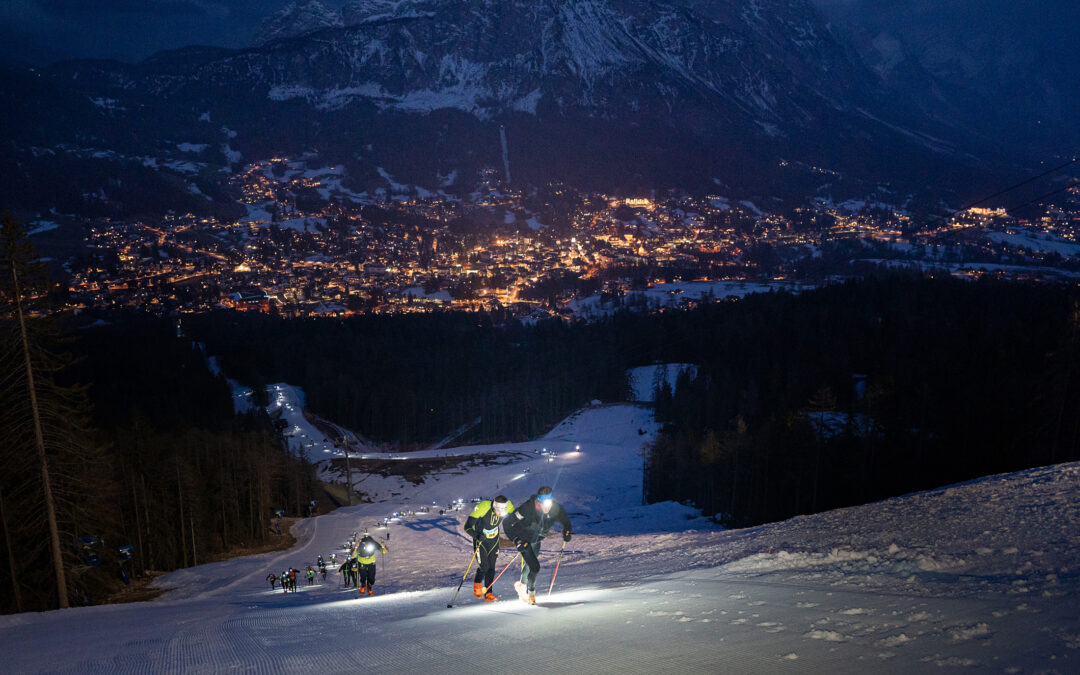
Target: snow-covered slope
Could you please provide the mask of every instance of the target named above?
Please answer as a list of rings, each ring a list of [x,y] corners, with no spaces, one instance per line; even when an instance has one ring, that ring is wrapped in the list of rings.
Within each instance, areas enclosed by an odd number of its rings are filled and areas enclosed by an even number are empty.
[[[722,531],[677,503],[641,506],[641,447],[657,430],[647,407],[619,405],[584,408],[535,443],[457,448],[506,461],[478,463],[465,472],[443,471],[416,486],[404,482],[398,495],[300,522],[293,528],[299,542],[292,550],[180,570],[160,579],[174,590],[155,602],[0,617],[6,649],[4,672],[460,672],[769,672],[929,672],[963,665],[1004,672],[1077,672],[1080,620],[1075,612],[1080,564],[1080,465],[1072,464],[1021,472],[746,530]],[[478,603],[465,587],[454,609],[446,608],[465,570],[471,547],[460,531],[463,511],[437,512],[451,501],[504,493],[518,504],[543,484],[551,485],[574,521],[574,538],[566,548],[552,595],[545,597],[561,538],[543,542],[540,606],[528,607],[510,598],[513,568],[494,585],[502,602]],[[271,592],[263,577],[290,565],[300,568],[337,549],[349,534],[366,528],[386,541],[391,552],[380,561],[376,597],[358,599],[335,581],[293,594]],[[403,509],[418,512],[377,530],[383,518]],[[499,565],[517,564],[504,550]]]

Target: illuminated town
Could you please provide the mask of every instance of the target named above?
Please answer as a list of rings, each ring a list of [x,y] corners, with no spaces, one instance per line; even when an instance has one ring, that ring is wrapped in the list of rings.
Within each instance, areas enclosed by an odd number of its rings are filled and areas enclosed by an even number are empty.
[[[909,215],[886,208],[821,203],[781,216],[718,196],[655,195],[632,198],[581,194],[557,184],[524,194],[502,182],[495,171],[484,172],[480,190],[464,200],[411,187],[358,200],[341,186],[340,168],[304,170],[303,164],[277,158],[247,166],[230,181],[249,214],[234,224],[182,214],[154,222],[93,221],[88,239],[89,261],[71,265],[66,309],[144,308],[158,313],[208,311],[222,307],[295,316],[409,312],[503,310],[518,318],[574,315],[569,303],[592,295],[617,301],[637,289],[707,282],[815,283],[849,274],[854,263],[944,270],[953,275],[1067,279],[1080,275],[1080,190],[1073,186],[1063,197],[1072,207],[1047,208],[1039,219],[1021,220],[998,208],[970,208],[946,218],[916,224]]]

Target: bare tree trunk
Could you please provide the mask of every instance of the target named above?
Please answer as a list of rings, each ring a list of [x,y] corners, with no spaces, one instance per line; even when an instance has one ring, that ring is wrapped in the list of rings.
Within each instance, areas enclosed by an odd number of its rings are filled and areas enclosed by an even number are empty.
[[[150,528],[151,526],[151,521],[150,512],[148,506],[147,493],[144,475],[140,475],[140,479],[143,488],[144,504],[144,514],[146,522],[147,546],[146,558],[148,567],[153,560],[152,555],[152,544],[153,540]]]
[[[302,505],[302,490],[300,473],[297,469],[293,471],[296,502],[296,511],[298,516],[302,516],[304,512]]]
[[[132,473],[131,478],[132,482],[133,502],[135,517],[135,528],[141,566],[143,571],[145,571],[145,552],[143,547],[141,527],[139,519],[139,510],[137,496],[134,473]]]
[[[179,462],[177,462],[176,467],[179,508],[180,536],[182,547],[183,558],[180,567],[187,567],[187,545],[185,528],[184,523],[184,515],[182,491],[181,479]]]
[[[197,555],[195,533],[193,521],[193,517],[189,512],[189,522],[191,535],[192,545],[193,566],[197,566]]]
[[[17,570],[9,532],[7,525],[6,514],[4,510],[4,504],[2,490],[0,490],[0,523],[3,527],[11,579],[11,585],[15,601],[16,611],[21,613],[23,610],[20,591],[19,591]]]
[[[257,506],[258,524],[258,542],[266,540],[268,527],[267,514],[269,507],[268,498],[268,487],[269,479],[268,460],[263,458],[258,469],[259,483],[257,498],[258,500]]]
[[[255,489],[254,484],[255,480],[248,480],[248,495],[249,517],[249,529],[253,540],[256,539],[255,530],[256,517],[254,503],[254,493]],[[253,468],[250,462],[250,453],[248,456],[248,470],[250,476],[254,474]]]
[[[224,549],[228,549],[227,525],[226,510],[226,504],[224,496],[224,490],[222,490],[222,496],[220,504],[221,508],[222,534],[222,544]]]
[[[351,467],[349,453],[348,438],[343,435],[343,444],[345,459],[347,478],[347,487],[348,505],[353,506],[353,485],[351,473]]]
[[[59,537],[59,531],[56,516],[38,404],[24,315],[21,308],[21,293],[15,264],[11,264],[11,269],[14,287],[14,295],[23,349],[32,416],[34,425],[35,443],[41,468],[48,525],[59,604],[59,608],[69,608],[69,603]]]

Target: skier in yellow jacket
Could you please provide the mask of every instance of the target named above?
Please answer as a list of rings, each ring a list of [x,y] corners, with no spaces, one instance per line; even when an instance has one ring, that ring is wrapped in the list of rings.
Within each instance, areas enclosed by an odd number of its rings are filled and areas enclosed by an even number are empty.
[[[504,496],[500,495],[491,500],[484,500],[478,503],[465,522],[463,530],[474,539],[474,548],[478,561],[477,571],[474,579],[473,592],[476,597],[483,597],[486,602],[493,602],[499,598],[490,590],[495,574],[495,570],[499,547],[499,526],[503,518],[514,510],[512,503]]]
[[[358,572],[358,594],[372,596],[376,573],[376,556],[377,552],[388,553],[387,547],[377,541],[369,535],[365,535],[355,543],[350,559]]]

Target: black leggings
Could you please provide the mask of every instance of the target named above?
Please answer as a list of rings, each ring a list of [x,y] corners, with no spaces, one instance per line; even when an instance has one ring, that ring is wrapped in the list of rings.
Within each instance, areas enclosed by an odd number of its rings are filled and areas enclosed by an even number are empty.
[[[528,591],[532,592],[535,588],[535,582],[540,568],[540,564],[538,559],[539,549],[539,541],[534,542],[529,542],[528,546],[517,547],[521,554],[524,564],[521,575],[521,580],[527,587]]]
[[[498,556],[499,546],[497,538],[490,546],[486,546],[482,540],[479,545],[477,553],[478,559],[478,564],[476,573],[474,579],[474,583],[482,583],[484,587],[489,589],[494,580],[495,574],[496,561]]]
[[[376,573],[376,563],[371,563],[367,564],[359,564],[359,585],[366,585],[370,587],[374,585]]]

